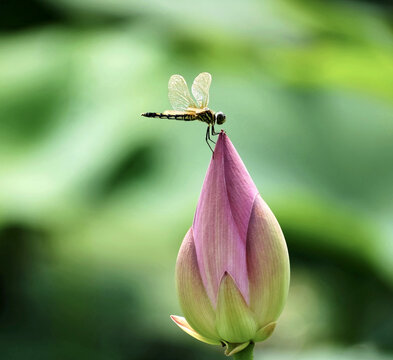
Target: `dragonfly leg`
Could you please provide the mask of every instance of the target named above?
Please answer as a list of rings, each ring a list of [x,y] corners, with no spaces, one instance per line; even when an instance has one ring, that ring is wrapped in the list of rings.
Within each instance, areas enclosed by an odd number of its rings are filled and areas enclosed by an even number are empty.
[[[209,143],[210,138],[209,136],[209,132],[210,128],[208,126],[206,133],[205,140],[206,142],[213,154],[214,156],[214,152],[210,144]]]
[[[219,135],[219,133],[216,133],[214,127],[214,125],[212,125],[212,127],[211,132],[213,136]]]
[[[210,125],[209,125],[207,130],[207,134],[208,140],[215,144],[217,143],[211,139],[210,136]]]

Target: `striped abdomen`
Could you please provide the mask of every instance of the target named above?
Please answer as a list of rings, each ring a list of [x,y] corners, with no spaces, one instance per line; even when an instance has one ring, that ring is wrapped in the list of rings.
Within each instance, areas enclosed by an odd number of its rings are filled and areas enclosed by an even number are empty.
[[[194,114],[186,114],[188,113],[180,114],[161,113],[147,112],[147,113],[140,114],[145,117],[154,118],[169,119],[186,121],[190,121],[197,120],[197,116]]]

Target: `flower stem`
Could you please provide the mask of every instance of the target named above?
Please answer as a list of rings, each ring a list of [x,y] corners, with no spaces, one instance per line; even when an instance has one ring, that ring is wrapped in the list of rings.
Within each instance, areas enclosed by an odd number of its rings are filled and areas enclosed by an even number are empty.
[[[233,355],[234,359],[237,360],[253,360],[253,354],[254,344],[252,341],[245,349]]]

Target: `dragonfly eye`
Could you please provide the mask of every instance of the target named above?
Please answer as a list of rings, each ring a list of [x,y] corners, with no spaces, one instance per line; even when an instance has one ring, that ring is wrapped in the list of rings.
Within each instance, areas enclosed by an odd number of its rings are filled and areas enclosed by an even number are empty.
[[[223,124],[226,120],[226,115],[221,112],[217,112],[215,115],[215,119],[218,125],[219,125]]]

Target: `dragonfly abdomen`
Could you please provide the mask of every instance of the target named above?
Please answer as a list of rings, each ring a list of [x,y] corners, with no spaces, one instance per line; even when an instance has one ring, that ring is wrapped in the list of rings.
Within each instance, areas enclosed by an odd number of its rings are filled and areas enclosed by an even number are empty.
[[[143,113],[142,116],[152,118],[171,119],[175,120],[190,121],[196,120],[196,116],[192,114],[168,114],[164,113],[146,112],[148,113]]]

